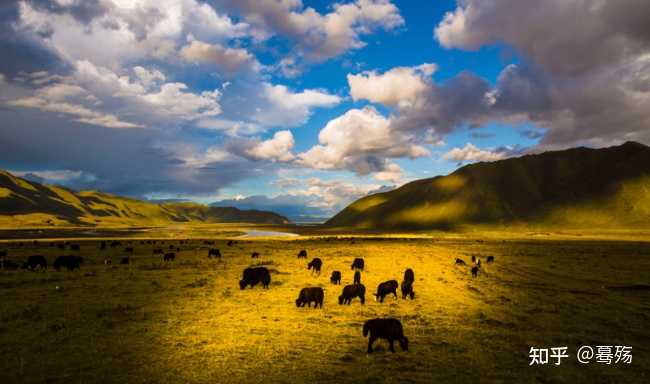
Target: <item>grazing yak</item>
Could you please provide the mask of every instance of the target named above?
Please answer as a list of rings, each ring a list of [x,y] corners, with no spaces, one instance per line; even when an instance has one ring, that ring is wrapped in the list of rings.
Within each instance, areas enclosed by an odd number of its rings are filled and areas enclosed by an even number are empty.
[[[170,253],[166,253],[163,257],[163,260],[164,262],[171,261],[173,262],[176,256],[175,253],[171,252]]]
[[[356,284],[361,284],[361,275],[359,271],[355,271],[353,279],[353,283]]]
[[[120,264],[125,265],[130,264],[130,258],[129,256],[125,256],[121,258],[120,263]]]
[[[301,289],[301,290],[297,299],[296,300],[296,307],[304,307],[305,303],[309,307],[311,307],[311,302],[314,302],[315,304],[314,308],[322,307],[324,299],[324,290],[320,287],[309,287]]]
[[[208,258],[212,258],[213,257],[217,258],[221,258],[221,253],[219,249],[215,249],[213,248],[208,251]]]
[[[251,254],[251,258],[259,258],[260,254],[258,252],[254,252]]]
[[[377,301],[382,302],[387,295],[392,293],[397,299],[396,291],[400,284],[395,280],[391,280],[380,283],[378,286],[375,296]]]
[[[351,269],[365,270],[364,269],[364,260],[361,258],[355,258],[351,265]]]
[[[231,240],[230,239],[227,243],[227,247],[228,245],[229,247],[233,245],[233,241]]]
[[[465,261],[461,260],[463,259],[457,258],[455,260],[455,264],[458,265],[466,265]]]
[[[487,256],[486,262],[489,263],[495,262],[494,261],[494,256]]]
[[[341,272],[336,270],[332,272],[330,279],[331,283],[336,285],[336,284],[340,285],[341,281]]]
[[[352,298],[359,297],[361,304],[365,304],[365,286],[361,284],[355,284],[353,285],[349,285],[345,286],[341,294],[338,299],[340,305],[345,304],[351,304]]]
[[[413,283],[415,281],[413,269],[409,268],[405,270],[403,280],[406,281]]]
[[[478,276],[479,268],[480,270],[479,266],[476,266],[472,267],[471,272],[473,278],[474,276],[474,278]]]
[[[80,266],[83,261],[83,258],[79,256],[65,255],[67,256],[60,256],[55,259],[53,266],[56,271],[59,271],[61,267],[67,268],[69,271],[73,271],[75,269],[80,269]]]
[[[40,268],[43,270],[47,269],[47,262],[44,256],[40,255],[33,255],[28,257],[28,258],[23,264],[21,268],[24,269],[34,270],[38,268]]]
[[[320,274],[321,269],[322,265],[322,260],[319,258],[315,258],[309,263],[308,264],[308,270],[312,270],[312,273],[316,272],[316,273]]]
[[[402,299],[407,299],[405,298],[409,296],[412,301],[414,299],[413,282],[408,280],[404,280],[401,284]]]
[[[307,258],[307,251],[303,249],[299,252],[297,257],[300,258]]]
[[[249,267],[244,270],[242,280],[239,281],[240,289],[244,290],[248,284],[252,288],[256,285],[261,282],[264,288],[268,288],[271,281],[270,271],[265,267]]]
[[[392,318],[377,318],[366,321],[363,327],[363,336],[366,337],[369,335],[369,339],[367,353],[373,353],[372,345],[379,338],[387,340],[389,343],[389,350],[394,353],[394,342],[398,341],[403,351],[408,351],[408,338],[404,336],[402,324],[399,320]]]

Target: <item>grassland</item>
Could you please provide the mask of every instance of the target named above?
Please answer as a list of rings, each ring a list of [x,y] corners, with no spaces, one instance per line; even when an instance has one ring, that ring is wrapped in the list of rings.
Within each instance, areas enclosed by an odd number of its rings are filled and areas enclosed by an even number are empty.
[[[650,292],[633,285],[650,283],[650,242],[628,239],[623,241],[547,236],[522,239],[474,234],[439,237],[378,236],[365,238],[315,237],[239,240],[233,247],[226,246],[226,234],[194,229],[137,233],[129,240],[135,249],[134,264],[106,266],[101,262],[107,254],[122,256],[122,249],[99,250],[99,239],[76,239],[86,260],[80,272],[54,272],[0,271],[0,383],[343,383],[526,382],[555,383],[646,383],[650,377]],[[400,280],[405,267],[415,269],[415,301],[389,298],[381,305],[368,296],[366,305],[339,306],[336,299],[342,287],[329,285],[329,275],[334,268],[343,272],[343,285],[351,283],[350,263],[354,257],[364,257],[367,267],[361,277],[368,290],[373,292],[379,282],[394,278]],[[368,356],[360,328],[366,319],[387,316],[399,318],[411,343],[409,352],[389,353],[384,341],[377,342],[377,352]],[[578,345],[632,345],[634,362],[630,365],[579,364],[574,357]],[[13,240],[0,244],[0,249],[9,249],[9,259],[20,260],[31,254],[45,254],[50,263],[63,252],[42,239],[38,245]],[[559,366],[528,367],[530,346],[547,347],[568,345],[570,357]],[[240,290],[237,283],[243,268],[259,263],[272,270],[272,287]],[[318,285],[325,289],[324,309],[296,308],[294,301],[301,287]],[[152,254],[153,245],[139,243],[151,237],[182,248],[174,263],[164,264]],[[496,263],[486,266],[478,279],[472,279],[467,267],[453,266],[456,256],[469,261],[471,255],[496,257]],[[301,248],[324,261],[323,272],[317,277],[306,269],[307,260],[295,258]],[[200,238],[208,234],[224,254],[221,261],[207,259],[207,247]],[[176,238],[184,234],[195,239],[181,245]],[[259,261],[249,258],[252,250],[262,253]]]

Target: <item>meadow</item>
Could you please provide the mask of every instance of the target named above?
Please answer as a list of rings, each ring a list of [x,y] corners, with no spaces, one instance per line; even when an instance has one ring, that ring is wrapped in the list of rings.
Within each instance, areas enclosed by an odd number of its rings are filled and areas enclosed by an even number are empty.
[[[76,238],[85,261],[80,271],[0,271],[0,383],[431,383],[436,382],[649,383],[650,329],[650,243],[639,240],[527,238],[523,239],[471,236],[436,237],[380,236],[304,236],[293,238],[238,239],[228,247],[228,231],[206,238],[207,232],[175,230],[173,239],[162,231],[122,238],[122,247],[99,250],[100,238]],[[409,352],[389,353],[386,341],[377,341],[374,354],[366,354],[367,340],[362,335],[362,324],[370,318],[398,317],[410,341]],[[580,345],[631,345],[633,358],[632,364],[578,364],[574,353]],[[33,254],[45,255],[50,265],[58,255],[75,253],[50,245],[65,239],[47,239],[44,232],[37,243],[16,239],[0,242],[0,249],[8,249],[10,260],[21,261]],[[375,302],[372,295],[380,282],[392,279],[400,281],[406,267],[415,270],[415,301],[390,296],[382,303]],[[350,306],[339,306],[337,299],[344,285],[352,283],[351,261],[358,256],[366,259],[361,281],[367,289],[365,306],[354,300]],[[529,348],[567,346],[569,355],[560,365],[529,366]],[[238,289],[243,268],[260,264],[272,271],[271,288]],[[295,300],[301,287],[320,286],[326,291],[323,309],[296,308]],[[472,254],[484,260],[489,255],[496,257],[493,264],[484,264],[478,278],[472,278],[468,266],[454,266],[455,257],[470,263]],[[181,247],[174,263],[163,263],[153,248]],[[323,259],[323,273],[314,276],[306,267],[313,256]],[[125,246],[135,248],[132,265],[118,265]],[[328,281],[332,270],[342,271],[342,286],[334,286]],[[220,248],[222,259],[207,259],[207,249]],[[308,259],[296,258],[301,248],[308,251]],[[112,256],[113,265],[103,265],[105,256]],[[254,250],[262,255],[257,260],[249,257]],[[178,239],[184,234],[190,239],[181,244]]]

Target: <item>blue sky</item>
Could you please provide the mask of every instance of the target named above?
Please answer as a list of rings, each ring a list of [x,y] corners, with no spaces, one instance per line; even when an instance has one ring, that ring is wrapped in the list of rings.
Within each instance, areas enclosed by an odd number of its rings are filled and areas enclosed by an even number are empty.
[[[411,180],[447,174],[462,165],[477,161],[493,161],[525,153],[583,145],[600,147],[628,140],[648,142],[650,117],[650,61],[647,5],[640,0],[586,2],[501,0],[429,1],[349,0],[334,4],[326,1],[180,0],[21,0],[0,6],[0,53],[7,59],[0,64],[0,137],[6,149],[0,157],[0,167],[35,180],[152,199],[188,199],[206,203],[235,198],[252,203],[252,196],[288,201],[330,215],[364,194],[396,187]]]

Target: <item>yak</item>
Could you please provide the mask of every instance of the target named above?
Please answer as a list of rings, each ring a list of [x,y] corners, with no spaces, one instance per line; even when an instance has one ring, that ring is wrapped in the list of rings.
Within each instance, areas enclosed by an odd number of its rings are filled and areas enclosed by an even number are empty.
[[[336,284],[340,285],[341,283],[341,272],[336,270],[332,272],[330,279],[331,283],[336,285]]]
[[[489,263],[495,262],[494,261],[494,256],[487,256],[486,262]]]
[[[396,292],[399,285],[396,280],[391,280],[380,283],[378,286],[375,296],[378,301],[383,303],[384,297],[391,293],[397,298]]]
[[[408,280],[404,280],[401,284],[402,299],[407,299],[405,298],[409,296],[412,301],[414,299],[413,282]]]
[[[340,305],[345,304],[351,304],[352,298],[359,297],[361,304],[365,304],[365,286],[361,284],[354,284],[345,286],[342,292],[338,299]]]
[[[28,258],[23,264],[21,268],[24,269],[35,270],[36,268],[40,268],[44,270],[47,269],[47,262],[44,256],[40,255],[33,255],[28,257]]]
[[[379,338],[387,340],[389,343],[389,350],[394,353],[394,342],[398,341],[402,350],[404,351],[408,351],[408,338],[404,336],[402,324],[399,320],[392,318],[377,318],[366,321],[363,327],[363,336],[366,337],[369,335],[369,339],[367,353],[373,353],[372,345]]]
[[[163,261],[167,262],[168,261],[174,261],[175,257],[176,257],[175,253],[171,252],[170,253],[166,253],[163,257]]]
[[[322,265],[322,260],[319,258],[315,258],[309,263],[308,264],[308,270],[312,270],[312,273],[316,272],[316,273],[320,274],[321,269]]]
[[[309,307],[311,307],[311,302],[314,302],[315,304],[314,308],[322,307],[324,299],[324,290],[320,287],[309,287],[301,289],[301,290],[297,299],[296,300],[296,307],[304,307],[305,303]]]
[[[458,265],[466,265],[465,261],[461,260],[463,259],[457,258],[455,260],[455,264]]]
[[[405,270],[403,279],[404,281],[408,281],[412,283],[415,281],[413,269],[409,268]]]
[[[249,267],[244,270],[242,280],[239,281],[240,289],[244,290],[248,284],[252,288],[256,285],[261,282],[264,288],[268,288],[271,281],[270,271],[265,267]]]
[[[55,270],[59,271],[61,267],[64,267],[71,271],[75,269],[80,269],[80,265],[83,261],[83,258],[79,256],[65,255],[67,256],[60,256],[55,259],[53,266]]]
[[[307,251],[303,249],[299,252],[297,257],[300,258],[307,258]]]
[[[208,251],[208,258],[212,258],[213,257],[217,258],[221,258],[221,254],[219,249],[215,249],[213,248]]]
[[[355,269],[364,270],[364,260],[361,258],[355,258],[351,265],[351,269]]]
[[[479,266],[475,266],[473,267],[472,267],[471,271],[472,277],[476,278],[478,275],[479,270],[480,270]]]

